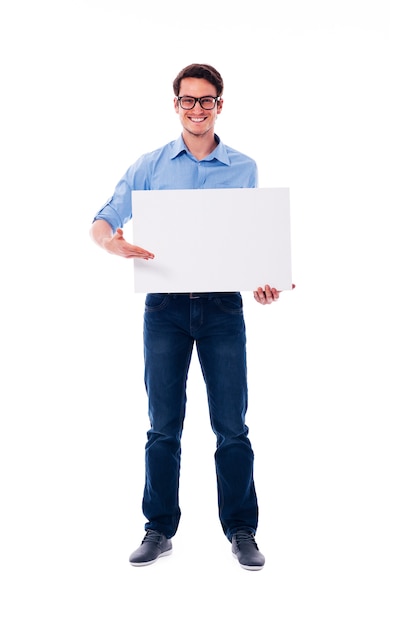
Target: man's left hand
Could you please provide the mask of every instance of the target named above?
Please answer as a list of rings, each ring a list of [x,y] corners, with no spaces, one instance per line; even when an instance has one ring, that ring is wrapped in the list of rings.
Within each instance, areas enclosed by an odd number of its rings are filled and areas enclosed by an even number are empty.
[[[279,291],[275,288],[271,288],[268,284],[264,288],[260,287],[255,291],[253,292],[255,300],[259,303],[264,305],[266,304],[270,304],[278,300],[280,295],[281,291]],[[291,289],[295,289],[295,284],[293,284]]]

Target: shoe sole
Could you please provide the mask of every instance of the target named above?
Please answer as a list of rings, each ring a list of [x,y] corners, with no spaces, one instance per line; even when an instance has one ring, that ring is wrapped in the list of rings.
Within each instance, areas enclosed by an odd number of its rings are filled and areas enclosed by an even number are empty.
[[[170,555],[172,553],[172,549],[169,549],[169,550],[162,552],[157,558],[150,561],[142,562],[130,562],[131,565],[137,567],[145,566],[150,565],[156,562],[159,558]]]

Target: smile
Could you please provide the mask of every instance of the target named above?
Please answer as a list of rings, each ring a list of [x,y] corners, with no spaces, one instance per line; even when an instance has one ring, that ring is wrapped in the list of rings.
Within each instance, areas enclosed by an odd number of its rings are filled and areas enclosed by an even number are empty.
[[[203,117],[190,117],[189,119],[193,122],[200,123],[198,122],[202,122],[207,118]]]

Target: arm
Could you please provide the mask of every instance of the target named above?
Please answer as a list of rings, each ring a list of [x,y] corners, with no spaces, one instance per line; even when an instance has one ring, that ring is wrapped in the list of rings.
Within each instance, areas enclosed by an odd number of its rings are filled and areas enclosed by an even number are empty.
[[[259,303],[264,305],[266,304],[270,304],[278,299],[281,292],[274,288],[272,288],[266,284],[264,288],[260,287],[255,291],[253,292],[255,300]],[[295,289],[295,284],[293,284],[291,289]]]
[[[90,230],[90,234],[94,242],[108,252],[126,258],[142,258],[146,260],[154,258],[154,254],[148,251],[127,242],[124,238],[122,229],[118,228],[114,234],[112,228],[109,223],[102,219],[94,221]]]

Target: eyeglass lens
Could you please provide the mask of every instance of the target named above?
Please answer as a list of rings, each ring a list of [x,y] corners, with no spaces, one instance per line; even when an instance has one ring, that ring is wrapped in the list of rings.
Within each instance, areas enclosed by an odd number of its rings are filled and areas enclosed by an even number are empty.
[[[209,96],[205,97],[197,98],[187,96],[178,97],[179,102],[182,108],[188,110],[193,109],[198,101],[203,109],[210,110],[214,108],[218,98]]]

